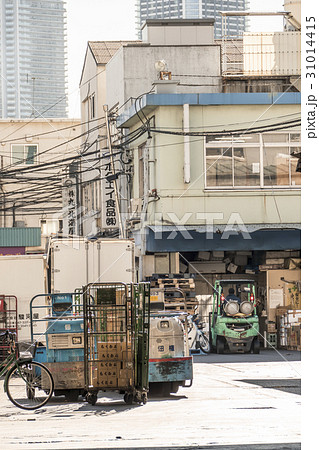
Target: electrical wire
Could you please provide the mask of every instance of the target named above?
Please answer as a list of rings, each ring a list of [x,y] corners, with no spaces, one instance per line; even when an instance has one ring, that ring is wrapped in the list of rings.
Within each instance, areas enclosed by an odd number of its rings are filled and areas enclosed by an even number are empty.
[[[41,152],[37,154],[37,158],[38,157],[64,145],[66,145],[86,135],[87,133],[88,132],[84,132],[66,141],[60,143]],[[4,167],[0,170],[0,174],[1,173],[5,170],[23,163],[23,162],[27,162],[29,158],[24,158],[24,159],[10,165],[8,165]],[[103,124],[100,125],[95,127],[90,130],[90,132],[96,131],[104,126]]]
[[[292,120],[271,125],[263,125],[249,128],[245,128],[233,130],[207,131],[191,131],[187,132],[183,131],[176,131],[154,128],[150,128],[150,131],[156,133],[175,135],[182,136],[200,136],[204,137],[226,135],[234,135],[258,133],[262,130],[263,131],[274,131],[278,129],[282,129],[295,127],[301,124],[301,119]]]
[[[55,129],[54,130],[30,135],[28,133],[27,137],[31,139],[39,137],[41,137],[55,133],[60,133],[58,132],[64,131],[75,128],[80,126],[87,125],[93,122],[104,119],[105,118],[101,117],[99,118],[93,119],[83,122],[78,123],[73,125],[61,128]],[[9,143],[21,140],[25,140],[26,136],[25,135],[23,136],[11,139],[0,139],[1,144],[8,143],[9,141]],[[7,137],[15,133],[18,130],[15,130],[9,135]],[[62,119],[67,121],[71,121],[74,119]]]

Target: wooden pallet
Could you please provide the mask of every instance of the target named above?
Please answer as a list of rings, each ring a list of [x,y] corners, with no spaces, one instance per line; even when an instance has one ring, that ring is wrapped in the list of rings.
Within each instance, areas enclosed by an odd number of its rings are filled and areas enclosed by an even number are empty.
[[[195,312],[195,310],[193,306],[191,305],[186,305],[186,310],[184,306],[185,305],[177,304],[174,307],[174,304],[170,304],[169,306],[167,305],[165,305],[165,310],[168,311],[178,311],[182,312],[184,311],[188,313],[189,314],[194,314]]]

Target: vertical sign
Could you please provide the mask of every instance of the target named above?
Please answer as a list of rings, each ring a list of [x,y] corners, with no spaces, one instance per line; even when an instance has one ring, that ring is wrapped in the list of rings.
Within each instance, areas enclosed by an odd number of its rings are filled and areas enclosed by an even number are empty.
[[[101,169],[101,228],[106,229],[110,229],[119,228],[119,219],[117,209],[115,188],[116,188],[114,180],[110,180],[110,178],[113,174],[112,165],[110,161],[109,155],[103,154],[103,157],[108,156],[105,158],[108,162],[102,160]]]
[[[75,177],[71,178],[67,178],[63,183],[62,195],[63,209],[63,234],[69,236],[77,235],[78,226],[77,213],[77,199],[76,178]]]

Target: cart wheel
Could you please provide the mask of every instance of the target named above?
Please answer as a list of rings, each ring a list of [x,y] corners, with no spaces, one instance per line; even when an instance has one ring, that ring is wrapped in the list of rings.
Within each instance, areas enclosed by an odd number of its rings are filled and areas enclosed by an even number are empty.
[[[259,354],[260,352],[260,343],[258,338],[254,338],[252,345],[252,348],[251,349],[254,354]]]
[[[217,354],[222,354],[224,353],[225,345],[224,347],[224,343],[218,336],[217,340],[216,347]]]
[[[133,395],[128,393],[127,392],[124,396],[124,400],[126,404],[131,405],[132,405],[133,401]]]
[[[97,398],[97,394],[92,393],[88,393],[86,396],[86,401],[90,404],[94,406],[96,404]]]
[[[148,399],[147,400],[147,395],[148,394],[144,393],[142,395],[142,403],[145,404],[146,404]]]

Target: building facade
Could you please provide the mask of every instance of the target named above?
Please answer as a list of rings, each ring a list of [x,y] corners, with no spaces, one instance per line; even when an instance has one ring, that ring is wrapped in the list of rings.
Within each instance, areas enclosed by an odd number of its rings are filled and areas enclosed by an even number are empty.
[[[76,191],[77,176],[74,172],[81,150],[81,123],[79,119],[47,119],[39,118],[31,121],[27,119],[0,119],[0,255],[7,251],[10,255],[17,247],[21,251],[20,247],[35,247],[41,245],[41,237],[48,236],[66,228],[70,213],[75,224],[75,217],[77,211],[78,195]],[[74,234],[78,234],[78,230],[74,229]],[[73,180],[73,187],[69,184]]]
[[[213,32],[213,20],[201,19],[199,20],[172,21],[164,25],[159,21],[148,21],[145,27],[145,41],[88,42],[80,85],[83,131],[88,133],[85,137],[85,144],[88,151],[99,148],[101,161],[109,162],[108,157],[103,157],[106,152],[105,133],[105,112],[102,106],[106,104],[115,117],[129,105],[134,105],[140,95],[154,88],[160,89],[162,84],[155,66],[156,61],[165,60],[172,77],[170,81],[171,87],[179,93],[187,93],[190,83],[194,93],[221,92],[220,59],[220,46],[214,43]],[[103,219],[101,192],[104,192],[105,182],[99,171],[100,167],[96,165],[92,169],[92,161],[84,157],[81,164],[85,170],[82,175],[82,196],[84,213],[83,222],[83,235],[106,232],[108,227]],[[118,182],[120,190],[119,197],[120,208],[122,212],[126,211],[130,202],[130,194],[123,182],[129,178],[122,173]],[[117,153],[116,171],[125,173]],[[184,61],[188,61],[187,71]],[[172,43],[173,35],[177,39]]]
[[[141,28],[144,22],[148,19],[190,19],[215,18],[215,38],[222,38],[222,19],[218,11],[244,11],[248,6],[248,0],[158,0],[137,0],[136,7],[136,16],[137,20],[136,25],[137,32],[139,39],[141,36]],[[227,35],[241,35],[246,29],[246,22],[244,17],[229,17],[227,24]]]
[[[66,78],[66,17],[65,2],[61,0],[55,0],[36,2],[29,0],[2,0],[0,4],[0,68],[1,72],[0,91],[0,117],[4,118],[61,117],[67,117]]]

